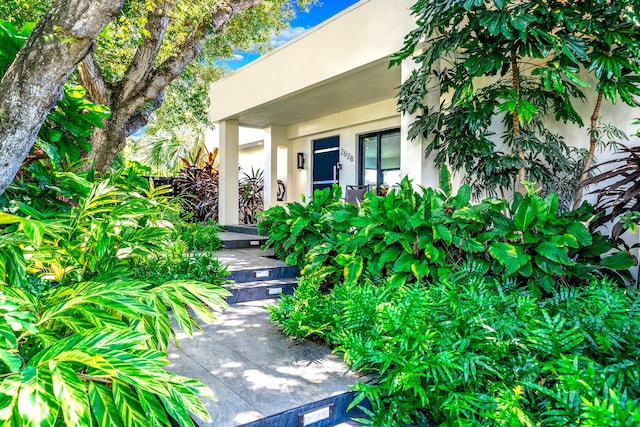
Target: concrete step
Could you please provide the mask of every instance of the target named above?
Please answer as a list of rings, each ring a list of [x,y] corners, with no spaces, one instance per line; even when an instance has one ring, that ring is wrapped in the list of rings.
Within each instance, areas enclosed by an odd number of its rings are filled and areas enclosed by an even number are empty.
[[[284,278],[286,279],[268,280],[263,280],[247,282],[238,282],[225,286],[233,295],[227,298],[228,304],[233,304],[243,302],[277,298],[282,294],[292,295],[298,281],[294,278]]]
[[[243,424],[238,427],[327,427],[339,425],[344,426],[356,426],[361,424],[351,421],[352,417],[364,415],[359,408],[353,408],[348,411],[348,407],[354,399],[354,393],[347,392],[281,412],[277,414],[248,423]]]
[[[254,225],[225,225],[227,226],[223,226],[224,230],[228,232],[240,233],[245,234],[254,235],[258,235],[257,227]]]
[[[297,277],[298,273],[297,268],[289,265],[279,260],[269,257],[274,253],[271,251],[263,251],[257,248],[239,248],[237,249],[221,249],[216,251],[216,255],[221,262],[228,265],[229,279],[237,283],[261,281],[281,279],[289,279]]]
[[[255,234],[238,233],[236,232],[225,231],[223,232],[219,232],[218,235],[222,242],[222,247],[226,249],[251,248],[259,248],[267,242],[268,237]]]
[[[352,385],[363,378],[349,370],[340,357],[327,348],[304,339],[293,339],[285,336],[269,321],[267,307],[274,301],[264,300],[230,305],[229,309],[218,315],[218,321],[211,325],[202,325],[202,331],[195,333],[192,339],[178,332],[180,348],[171,345],[168,354],[171,364],[166,368],[176,373],[200,379],[212,389],[216,395],[217,401],[203,400],[204,404],[214,419],[211,423],[197,423],[201,427],[234,427],[243,425],[289,427],[298,427],[300,418],[306,414],[307,427],[321,427],[334,425],[354,417],[354,413],[345,413],[345,409],[353,399],[349,396]],[[324,418],[325,413],[332,411],[324,407],[333,404],[333,417]]]
[[[230,274],[227,278],[237,283],[268,281],[284,279],[292,279],[296,277],[298,273],[298,268],[286,265],[285,266],[269,267],[263,267],[241,270],[229,270]]]

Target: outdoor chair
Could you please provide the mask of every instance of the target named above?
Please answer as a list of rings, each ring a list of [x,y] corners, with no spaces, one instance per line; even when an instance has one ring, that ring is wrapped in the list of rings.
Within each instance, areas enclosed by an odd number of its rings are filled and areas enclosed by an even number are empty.
[[[348,203],[358,207],[360,206],[360,202],[365,199],[364,198],[365,193],[369,191],[369,185],[347,185],[345,193],[345,203]]]

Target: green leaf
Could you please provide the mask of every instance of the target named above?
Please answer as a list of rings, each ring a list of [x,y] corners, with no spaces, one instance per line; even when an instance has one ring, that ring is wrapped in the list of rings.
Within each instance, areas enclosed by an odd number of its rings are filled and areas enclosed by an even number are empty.
[[[516,230],[524,232],[526,231],[536,218],[536,211],[529,198],[525,198],[522,202],[518,207],[514,216],[514,223]]]
[[[139,403],[137,394],[126,384],[115,379],[112,384],[112,390],[115,406],[126,426],[148,426],[148,422],[145,415],[144,411]]]
[[[550,242],[543,242],[535,248],[537,253],[548,259],[563,265],[575,265],[574,261],[569,258],[568,253],[568,249],[565,247],[559,247],[554,244]]]
[[[531,258],[530,255],[524,253],[523,249],[519,246],[516,246],[508,243],[500,242],[492,242],[489,246],[489,251],[490,255],[506,268],[505,272],[507,275],[511,275],[515,273],[529,262]]]
[[[164,426],[169,427],[171,424],[168,418],[165,410],[155,395],[143,390],[137,390],[140,403],[146,415],[150,425],[159,426]]]
[[[621,251],[611,255],[603,257],[599,263],[601,267],[608,268],[613,270],[620,271],[627,270],[636,265],[636,260],[629,252],[625,251]]]
[[[8,367],[10,372],[15,373],[20,372],[22,365],[22,360],[15,354],[5,349],[0,348],[0,361],[4,363]]]
[[[18,412],[21,418],[23,426],[46,427],[54,425],[60,408],[52,392],[52,380],[51,375],[46,369],[41,367],[28,366],[21,372],[21,384],[18,396]]]
[[[91,409],[99,427],[125,427],[116,408],[116,405],[110,389],[103,384],[93,382],[89,382],[88,388],[89,392],[89,398],[91,402]]]
[[[580,222],[574,221],[568,226],[565,233],[573,236],[581,246],[586,246],[591,245],[593,241],[592,234],[584,224]]]
[[[364,264],[363,258],[358,256],[354,258],[353,262],[346,268],[345,273],[345,279],[347,283],[352,283],[357,281],[360,277],[362,273]]]
[[[90,426],[91,420],[88,397],[83,383],[72,368],[64,364],[60,364],[50,359],[49,366],[52,374],[53,388],[54,394],[58,402],[63,402],[61,409],[66,425],[71,426],[75,425],[82,426]]]
[[[434,241],[442,239],[447,245],[450,245],[452,241],[452,234],[450,230],[445,225],[441,224],[437,224],[432,227],[433,231]]]
[[[0,420],[8,420],[11,418],[18,400],[18,393],[20,386],[20,375],[14,373],[13,375],[5,376],[0,381]]]

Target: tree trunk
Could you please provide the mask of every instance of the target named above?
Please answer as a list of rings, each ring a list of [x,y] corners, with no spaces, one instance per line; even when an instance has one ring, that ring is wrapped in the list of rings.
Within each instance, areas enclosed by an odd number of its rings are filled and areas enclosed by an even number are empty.
[[[590,144],[588,153],[585,159],[585,162],[580,176],[578,182],[578,186],[574,198],[573,210],[577,209],[580,205],[582,198],[584,188],[582,184],[587,177],[588,172],[591,167],[595,153],[597,143],[596,132],[598,119],[603,99],[603,93],[601,90],[598,95],[595,107],[591,117],[590,128]]]
[[[519,156],[524,162],[525,155],[521,144],[519,140],[520,136],[520,126],[518,114],[518,109],[516,106],[512,114],[512,129],[514,141]],[[514,52],[511,58],[510,57],[512,72],[512,85],[518,95],[520,95],[520,83],[518,67],[516,54]],[[518,192],[524,194],[526,190],[523,182],[525,179],[525,167],[523,166],[518,170],[516,187]]]
[[[226,24],[236,15],[259,4],[262,0],[229,0],[216,3],[210,7],[209,19],[198,26],[176,50],[175,54],[160,64],[156,64],[156,59],[170,20],[171,12],[175,4],[174,0],[162,0],[157,3],[155,9],[149,13],[145,29],[149,34],[139,46],[121,81],[110,86],[106,83],[93,59],[89,55],[80,68],[80,77],[90,96],[95,101],[100,100],[111,108],[112,115],[105,123],[105,128],[101,130],[97,129],[92,136],[92,150],[90,154],[96,172],[104,172],[119,152],[124,148],[126,138],[146,125],[152,113],[163,104],[164,91],[201,52],[205,43],[210,37],[225,34]]]
[[[62,87],[75,67],[88,53],[97,35],[122,7],[122,0],[56,0],[46,15],[39,21],[31,35],[0,83],[0,195],[4,192],[15,176],[21,164],[28,154],[48,113],[62,96]]]

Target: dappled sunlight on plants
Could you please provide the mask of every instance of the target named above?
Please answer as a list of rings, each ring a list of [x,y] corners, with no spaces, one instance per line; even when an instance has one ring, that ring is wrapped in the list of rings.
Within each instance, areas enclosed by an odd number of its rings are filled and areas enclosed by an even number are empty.
[[[355,386],[357,406],[366,397],[373,406],[365,423],[382,427],[412,425],[556,425],[574,423],[581,425],[633,425],[640,422],[640,340],[635,331],[640,329],[640,299],[636,291],[625,287],[634,258],[608,238],[586,226],[594,211],[585,203],[578,211],[560,212],[556,195],[541,197],[531,189],[525,196],[517,194],[512,202],[491,198],[473,204],[468,186],[454,194],[432,189],[415,189],[407,179],[383,198],[368,193],[358,210],[346,207],[328,190],[317,192],[307,205],[291,204],[265,211],[260,229],[271,237],[267,243],[277,255],[299,266],[303,274],[293,296],[282,296],[279,305],[270,308],[270,315],[288,335],[313,338],[335,348],[353,370],[371,377]]]

